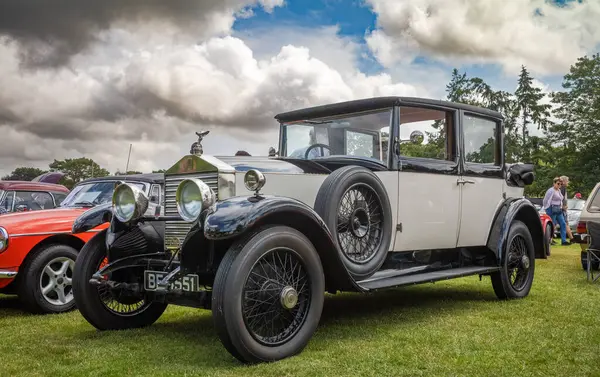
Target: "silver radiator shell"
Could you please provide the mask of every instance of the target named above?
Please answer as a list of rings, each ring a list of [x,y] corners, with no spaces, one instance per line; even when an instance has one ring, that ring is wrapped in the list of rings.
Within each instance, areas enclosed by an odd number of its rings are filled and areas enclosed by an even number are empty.
[[[218,172],[212,172],[210,173],[196,173],[172,175],[165,176],[165,216],[180,216],[177,210],[176,197],[176,191],[179,184],[185,179],[194,178],[202,180],[205,183],[213,190],[218,199]],[[184,221],[167,221],[165,224],[165,233],[164,241],[165,249],[171,250],[180,248],[186,236],[191,228],[192,224]]]

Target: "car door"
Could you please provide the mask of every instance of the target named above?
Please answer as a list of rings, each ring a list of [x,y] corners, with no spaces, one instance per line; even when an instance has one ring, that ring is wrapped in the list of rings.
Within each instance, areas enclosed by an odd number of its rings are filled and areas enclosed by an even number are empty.
[[[401,251],[455,248],[458,232],[460,189],[456,182],[459,178],[456,134],[458,115],[457,110],[401,106],[399,110],[399,140],[398,177],[398,218],[394,250]],[[429,130],[432,126],[438,129],[428,135],[422,144],[403,143],[414,130]]]
[[[501,121],[460,111],[460,129],[463,160],[463,167],[459,181],[461,210],[460,211],[460,227],[457,247],[481,246],[486,244],[491,226],[498,208],[504,200],[503,193],[505,188],[503,151],[502,146],[503,133]]]

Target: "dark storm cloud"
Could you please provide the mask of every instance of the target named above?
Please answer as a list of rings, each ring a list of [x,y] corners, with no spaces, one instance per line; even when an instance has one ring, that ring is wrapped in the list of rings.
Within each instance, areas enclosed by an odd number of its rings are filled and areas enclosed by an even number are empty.
[[[56,67],[66,64],[74,54],[82,51],[98,38],[98,33],[110,28],[120,21],[129,24],[144,24],[154,20],[167,22],[184,30],[195,32],[195,28],[208,21],[215,12],[224,12],[233,7],[240,7],[243,2],[234,0],[211,1],[201,0],[1,0],[0,5],[0,33],[11,37],[21,44],[21,61],[28,67],[37,67],[41,66]]]

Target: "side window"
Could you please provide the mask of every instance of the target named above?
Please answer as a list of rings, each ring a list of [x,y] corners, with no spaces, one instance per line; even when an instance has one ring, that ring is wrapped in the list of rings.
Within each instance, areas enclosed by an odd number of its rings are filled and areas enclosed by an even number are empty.
[[[61,192],[54,192],[53,195],[55,199],[56,205],[57,207],[60,206],[60,205],[66,197],[67,195]]]
[[[455,161],[454,134],[454,113],[438,110],[414,107],[406,107],[404,106],[400,108],[400,140],[408,140],[412,132],[416,131],[420,131],[425,135],[422,144],[416,144],[408,142],[400,144],[400,153],[402,157],[414,157],[450,161]]]
[[[15,204],[14,202],[15,211],[32,211],[55,208],[52,197],[48,192],[43,192],[17,191],[15,197]]]
[[[0,204],[0,207],[7,212],[12,212],[13,210],[13,205],[15,192],[13,191],[7,191],[6,195]]]
[[[346,130],[345,143],[346,155],[352,156],[369,157],[376,158],[380,157],[376,154],[376,136],[373,134],[350,130]]]
[[[593,212],[600,212],[600,189],[596,191],[596,192],[588,207],[588,211]]]
[[[499,165],[500,161],[498,150],[497,135],[497,128],[498,124],[494,121],[465,114],[463,121],[464,145],[465,161],[471,163]]]

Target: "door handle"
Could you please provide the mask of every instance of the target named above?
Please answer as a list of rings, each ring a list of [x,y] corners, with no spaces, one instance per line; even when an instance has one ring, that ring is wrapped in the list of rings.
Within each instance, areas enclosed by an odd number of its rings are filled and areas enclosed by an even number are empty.
[[[460,184],[475,184],[476,182],[472,180],[468,180],[460,178],[457,181],[457,185]]]

